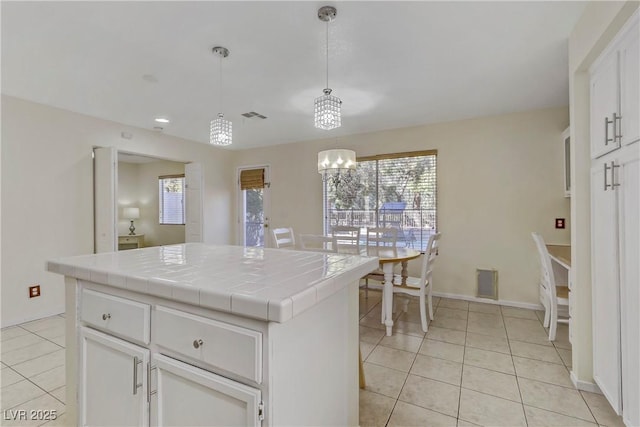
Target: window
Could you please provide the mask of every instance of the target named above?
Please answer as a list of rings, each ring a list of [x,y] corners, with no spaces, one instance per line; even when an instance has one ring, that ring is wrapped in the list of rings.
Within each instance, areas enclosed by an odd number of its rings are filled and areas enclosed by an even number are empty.
[[[180,175],[159,176],[159,223],[167,225],[185,225],[185,219],[184,188],[185,180],[184,174]]]
[[[366,227],[393,227],[398,229],[398,245],[410,247],[424,251],[430,235],[437,231],[437,152],[433,150],[420,152],[383,155],[358,159],[356,172],[349,177],[325,182],[324,216],[325,220],[325,232],[329,233],[332,226],[339,225],[360,226],[363,235]]]

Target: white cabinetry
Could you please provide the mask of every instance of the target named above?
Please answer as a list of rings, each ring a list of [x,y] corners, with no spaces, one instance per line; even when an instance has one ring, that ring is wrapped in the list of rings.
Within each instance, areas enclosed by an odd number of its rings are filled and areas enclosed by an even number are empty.
[[[639,251],[640,233],[640,146],[638,135],[639,68],[638,63],[638,11],[613,41],[592,69],[592,95],[591,102],[592,142],[591,200],[593,335],[594,355],[593,359],[594,379],[612,406],[628,426],[640,425],[640,317],[637,310],[640,305],[640,255]],[[609,100],[598,85],[612,79],[606,75],[612,68],[606,64],[619,63],[617,102],[616,116],[610,115],[609,130],[605,132],[604,119],[595,115]],[[613,139],[607,146],[604,142],[606,136]],[[598,133],[598,123],[603,124]]]

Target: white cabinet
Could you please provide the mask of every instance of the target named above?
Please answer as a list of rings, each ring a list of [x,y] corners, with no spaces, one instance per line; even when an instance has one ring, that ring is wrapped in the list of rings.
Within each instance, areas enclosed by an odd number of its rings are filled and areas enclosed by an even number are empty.
[[[636,12],[607,49],[603,53],[599,59],[595,61],[590,71],[591,75],[590,85],[591,91],[591,158],[595,159],[620,148],[623,145],[632,143],[640,138],[640,63],[639,44],[640,32],[638,22],[638,13]]]
[[[80,426],[148,426],[149,409],[147,400],[146,369],[149,360],[149,350],[85,327],[80,329],[80,373],[79,402]]]

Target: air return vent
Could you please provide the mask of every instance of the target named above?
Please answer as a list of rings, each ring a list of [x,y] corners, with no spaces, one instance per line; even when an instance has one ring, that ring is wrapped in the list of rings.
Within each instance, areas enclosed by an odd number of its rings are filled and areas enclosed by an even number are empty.
[[[241,114],[243,116],[247,118],[251,118],[266,119],[267,117],[263,115],[253,111],[249,112]]]
[[[484,298],[488,298],[496,300],[498,299],[498,271],[493,269],[477,269],[477,297]]]

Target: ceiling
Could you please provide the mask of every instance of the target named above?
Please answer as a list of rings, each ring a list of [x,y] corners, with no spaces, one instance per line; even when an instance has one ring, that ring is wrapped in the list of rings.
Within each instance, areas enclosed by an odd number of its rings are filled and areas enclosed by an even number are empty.
[[[409,2],[387,1],[322,2],[310,1],[270,2],[179,2],[45,2],[2,2],[2,93],[12,96],[142,128],[153,129],[155,117],[168,117],[172,122],[164,126],[164,133],[208,144],[209,122],[221,109],[233,123],[233,150],[313,139],[340,137],[351,134],[557,106],[568,105],[568,37],[586,2]],[[313,100],[322,94],[326,76],[326,24],[317,19],[317,9],[327,3],[338,7],[337,19],[329,25],[329,85],[343,102],[343,126],[333,131],[318,130],[313,127]],[[210,51],[217,44],[228,48],[231,56],[221,61]],[[268,119],[245,118],[240,114],[255,111]],[[220,66],[222,70],[222,105],[220,101]]]

